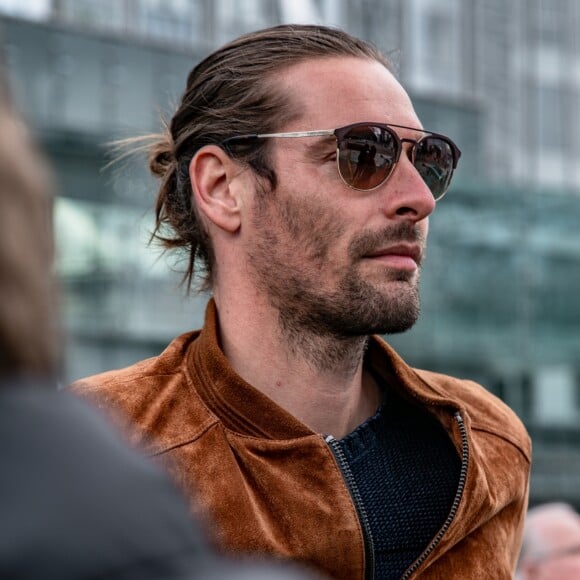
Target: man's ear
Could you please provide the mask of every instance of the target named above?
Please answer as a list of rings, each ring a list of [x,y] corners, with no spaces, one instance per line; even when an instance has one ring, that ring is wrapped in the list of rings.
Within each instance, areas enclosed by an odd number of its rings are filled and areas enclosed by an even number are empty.
[[[207,145],[199,150],[192,159],[189,168],[189,174],[195,203],[203,215],[218,227],[232,233],[238,230],[241,222],[240,215],[241,204],[240,189],[237,178],[244,170],[219,147],[215,145]]]

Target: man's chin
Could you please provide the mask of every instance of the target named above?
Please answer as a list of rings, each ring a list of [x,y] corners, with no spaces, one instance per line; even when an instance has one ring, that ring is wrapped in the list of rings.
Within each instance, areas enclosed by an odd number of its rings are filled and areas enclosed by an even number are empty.
[[[345,322],[345,329],[351,330],[351,333],[359,336],[377,334],[381,335],[400,334],[412,328],[419,318],[420,308],[418,297],[414,295],[405,300],[387,299],[388,300],[370,302],[357,310],[356,308],[350,311],[349,322]]]
[[[420,302],[418,290],[415,281],[400,280],[398,281],[389,283],[387,288],[383,294],[383,299],[375,303],[374,308],[376,314],[373,334],[399,334],[407,331],[413,327],[419,318],[420,312]]]
[[[370,334],[389,335],[400,334],[405,332],[411,329],[417,321],[418,317],[418,312],[417,315],[410,317],[406,319],[396,320],[391,319],[386,323],[378,327]]]

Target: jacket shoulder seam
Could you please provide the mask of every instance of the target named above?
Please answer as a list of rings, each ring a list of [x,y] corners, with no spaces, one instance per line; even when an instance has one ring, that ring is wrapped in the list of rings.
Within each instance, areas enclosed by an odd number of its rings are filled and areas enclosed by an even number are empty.
[[[107,388],[125,385],[126,383],[133,382],[137,379],[144,379],[162,377],[171,377],[181,373],[180,369],[172,372],[157,373],[152,371],[146,372],[135,370],[133,373],[125,372],[122,377],[116,377],[109,379],[100,375],[96,375],[88,379],[80,379],[73,382],[71,386],[73,390],[78,387],[85,387],[91,389],[96,387],[101,388]],[[104,379],[97,382],[96,381],[94,381],[100,377]],[[111,373],[115,371],[107,371]]]
[[[147,453],[147,456],[152,457],[159,456],[178,448],[182,447],[194,442],[200,438],[219,423],[218,419],[212,418],[203,428],[194,434],[182,440],[165,444],[163,447],[154,449]]]
[[[524,457],[527,462],[531,464],[531,458],[529,452],[525,449],[523,444],[519,440],[515,438],[499,432],[493,429],[483,426],[477,425],[476,423],[472,423],[471,430],[483,432],[503,440],[510,444],[518,450]]]

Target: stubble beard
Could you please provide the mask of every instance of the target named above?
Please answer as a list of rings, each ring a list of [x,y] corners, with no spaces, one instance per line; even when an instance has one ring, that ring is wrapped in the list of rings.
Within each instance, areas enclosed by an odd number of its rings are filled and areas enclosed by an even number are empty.
[[[339,270],[332,270],[329,257],[332,247],[346,227],[346,221],[333,211],[314,203],[299,205],[289,199],[280,200],[276,195],[275,199],[259,200],[255,206],[254,225],[259,237],[249,253],[249,262],[256,286],[267,296],[272,307],[277,310],[280,334],[291,354],[303,357],[314,370],[352,373],[357,370],[370,334],[391,334],[403,332],[411,328],[418,318],[420,310],[418,273],[386,269],[372,281],[361,274],[363,257],[382,245],[410,241],[424,245],[424,241],[414,225],[402,223],[379,232],[362,232],[350,242],[348,250],[349,263]],[[339,277],[333,289],[324,286],[329,274]]]

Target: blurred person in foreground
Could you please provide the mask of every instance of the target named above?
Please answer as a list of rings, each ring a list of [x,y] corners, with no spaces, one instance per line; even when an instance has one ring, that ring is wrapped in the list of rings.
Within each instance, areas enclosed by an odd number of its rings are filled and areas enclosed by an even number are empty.
[[[233,578],[290,580],[303,577],[279,569],[241,567],[237,564],[216,561],[177,490],[161,470],[121,444],[106,422],[78,398],[56,390],[59,347],[53,292],[50,172],[29,138],[26,128],[12,111],[2,95],[0,99],[0,571],[0,578],[21,579],[211,579]]]
[[[514,572],[526,510],[531,443],[519,419],[502,402],[475,383],[411,368],[377,334],[401,333],[413,325],[419,314],[418,282],[430,215],[448,187],[461,152],[448,137],[423,129],[408,96],[391,71],[386,58],[372,46],[337,29],[319,26],[285,25],[248,34],[215,51],[191,70],[182,100],[164,134],[156,137],[150,149],[150,168],[162,180],[157,202],[157,235],[168,247],[185,250],[189,265],[186,281],[203,272],[211,293],[203,329],[178,336],[159,357],[78,381],[72,389],[118,417],[137,442],[163,461],[186,494],[201,501],[216,526],[219,541],[227,553],[273,554],[300,561],[335,578],[509,578]]]
[[[517,580],[575,580],[580,578],[580,516],[570,505],[562,503],[549,503],[530,509],[526,518],[522,548],[518,565]]]

